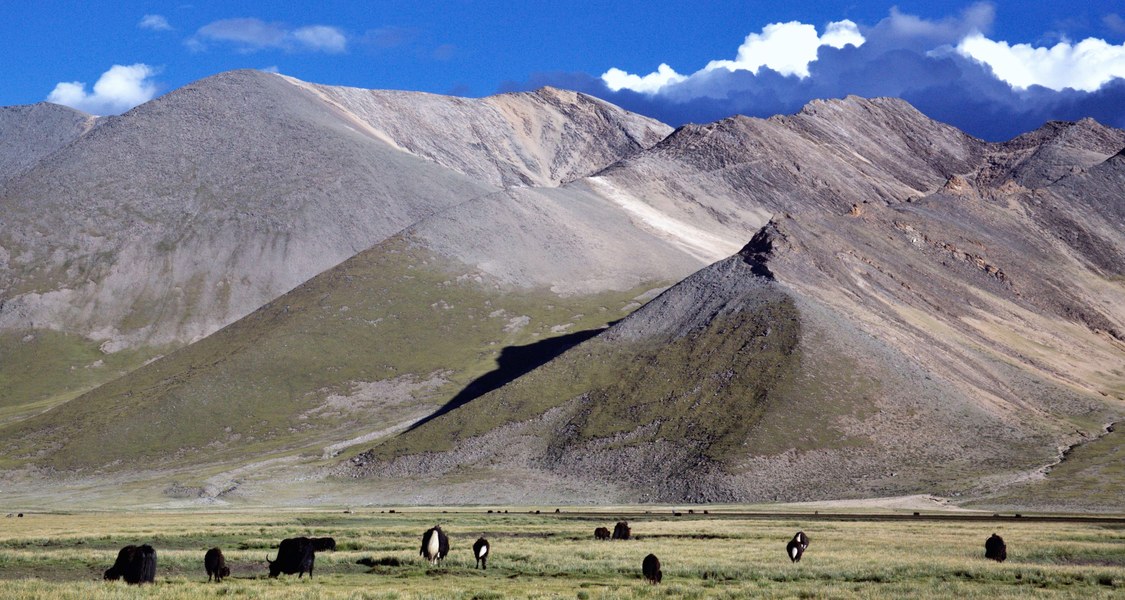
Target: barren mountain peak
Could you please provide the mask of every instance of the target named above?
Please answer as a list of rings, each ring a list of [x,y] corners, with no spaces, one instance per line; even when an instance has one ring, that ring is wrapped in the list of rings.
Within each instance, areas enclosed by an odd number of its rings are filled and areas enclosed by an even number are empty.
[[[87,133],[95,124],[98,118],[66,106],[45,102],[29,105],[0,107],[0,182],[29,168],[39,161]]]
[[[765,119],[737,116],[675,130],[582,93],[551,88],[474,98],[320,85],[255,70],[238,70],[201,80],[84,131],[91,118],[69,109],[40,105],[0,110],[0,143],[16,140],[0,157],[39,156],[0,185],[0,411],[12,464],[64,470],[99,466],[117,474],[141,465],[178,484],[202,463],[238,471],[254,460],[352,452],[391,440],[351,461],[370,481],[323,480],[336,493],[419,502],[410,485],[433,497],[449,484],[503,496],[507,480],[526,492],[524,473],[557,486],[535,491],[544,499],[564,500],[576,488],[597,500],[757,500],[958,490],[1039,467],[1080,431],[1091,431],[1121,416],[1121,351],[1122,203],[1125,133],[1089,120],[1053,123],[1006,144],[988,144],[923,115],[901,99],[850,97],[812,102],[796,114]],[[47,355],[58,358],[65,384],[30,378]],[[265,469],[257,481],[282,486],[278,470]],[[462,466],[471,474],[453,483],[445,475]],[[324,465],[303,462],[302,477]],[[27,118],[35,110],[59,119]]]

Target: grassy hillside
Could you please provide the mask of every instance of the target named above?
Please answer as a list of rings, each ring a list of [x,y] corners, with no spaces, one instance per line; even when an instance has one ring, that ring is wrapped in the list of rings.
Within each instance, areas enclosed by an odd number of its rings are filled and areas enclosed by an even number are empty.
[[[47,330],[0,331],[0,423],[10,422],[42,411],[69,400],[101,384],[118,377],[139,366],[157,352],[154,348],[146,348],[105,354],[101,351],[96,343],[77,335]]]
[[[816,343],[827,334],[820,326],[806,330],[809,321],[787,293],[770,281],[752,275],[752,268],[737,256],[697,273],[602,335],[579,346],[524,377],[453,412],[389,440],[355,459],[361,471],[378,478],[406,471],[437,479],[429,482],[495,477],[511,468],[544,470],[562,478],[613,483],[646,500],[722,501],[746,496],[730,479],[747,459],[796,451],[841,451],[873,445],[872,436],[849,433],[843,424],[875,413],[878,388],[886,380],[879,369],[863,368],[846,353],[825,353]]]
[[[902,224],[905,211],[870,209],[868,217],[784,218],[763,229],[740,254],[697,272],[604,333],[515,382],[356,457],[343,474],[367,476],[388,497],[406,499],[434,488],[495,490],[497,481],[516,490],[520,477],[553,479],[580,491],[606,485],[608,498],[654,501],[761,501],[892,495],[922,492],[980,496],[1031,477],[1056,460],[1056,454],[1119,412],[1116,399],[1090,388],[1116,382],[1091,358],[1121,352],[1100,333],[1047,312],[1056,307],[1090,300],[1039,285],[1039,294],[1013,292],[1011,286],[1035,279],[1045,263],[1004,248],[1002,235],[978,229],[961,234],[974,244],[979,239],[1010,279],[992,277],[985,260],[966,276],[966,266],[937,255],[914,226]],[[942,197],[927,206],[947,219],[945,235],[958,231],[961,205]],[[989,315],[1016,313],[1034,326],[995,325]],[[407,476],[421,478],[406,484],[407,493],[390,487]],[[1121,481],[1112,477],[1101,492],[1120,489]],[[973,204],[968,208],[994,214],[996,207]],[[1072,363],[1069,372],[1043,366]],[[1089,501],[1064,505],[1094,509]]]
[[[711,443],[700,453],[709,459],[726,459],[754,425],[780,388],[790,382],[800,361],[797,347],[801,325],[791,302],[783,295],[763,290],[762,306],[755,312],[732,312],[714,319],[706,328],[675,339],[654,339],[624,346],[596,338],[554,362],[437,423],[426,424],[378,449],[377,454],[386,457],[418,452],[448,450],[458,441],[485,434],[506,424],[526,421],[558,406],[567,406],[568,435],[553,442],[579,443],[648,428],[644,439],[682,440],[686,445],[707,438]]]
[[[303,451],[318,458],[327,447],[357,437],[405,425],[438,409],[473,381],[494,370],[503,352],[507,370],[526,370],[526,361],[542,360],[544,341],[599,328],[622,317],[645,289],[586,297],[560,298],[546,291],[500,290],[462,266],[440,261],[396,237],[341,264],[221,331],[37,417],[3,428],[5,466],[30,464],[59,470],[111,466],[116,470],[173,467],[206,462],[211,465],[262,459],[267,453]]]

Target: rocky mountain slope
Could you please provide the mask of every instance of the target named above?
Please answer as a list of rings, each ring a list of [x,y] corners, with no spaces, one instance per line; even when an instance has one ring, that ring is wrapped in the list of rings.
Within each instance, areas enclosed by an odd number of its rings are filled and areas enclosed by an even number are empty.
[[[96,118],[67,107],[48,103],[42,103],[33,105],[0,108],[0,183],[22,172],[47,156],[76,140],[92,128]]]
[[[3,130],[2,140],[36,147],[0,190],[0,345],[8,356],[35,354],[71,355],[75,359],[61,366],[63,389],[26,384],[27,376],[10,371],[0,377],[23,383],[6,387],[10,394],[48,402],[88,383],[68,375],[99,361],[133,363],[203,337],[245,315],[311,277],[428,216],[497,191],[510,180],[528,181],[594,171],[663,137],[668,127],[583,96],[551,90],[476,101],[411,93],[337,90],[255,71],[235,71],[204,79],[117,117],[100,118],[94,128],[67,144],[59,114],[85,127],[89,119],[57,106],[8,109],[7,115],[32,113]],[[366,103],[429,108],[423,115],[373,111],[356,99],[356,114],[344,105],[361,96]],[[408,131],[417,153],[393,139]],[[450,128],[445,121],[411,121],[420,117],[452,119],[459,127]],[[445,131],[462,128],[470,134],[448,140]],[[421,150],[440,146],[445,150],[439,157]],[[6,396],[0,406],[24,401]],[[135,354],[130,361],[121,360],[121,350]],[[33,350],[23,340],[38,341]]]
[[[0,317],[18,361],[1,376],[41,395],[18,394],[0,409],[0,466],[5,487],[58,498],[60,481],[70,493],[118,500],[109,489],[134,490],[131,501],[449,502],[686,501],[805,499],[923,492],[961,494],[987,504],[1041,480],[1062,449],[1084,439],[1114,444],[1103,428],[1125,411],[1123,361],[1121,155],[1125,133],[1090,122],[1054,123],[1003,144],[988,144],[931,120],[897,99],[815,101],[796,115],[671,129],[583,96],[552,89],[476,100],[319,86],[267,74],[237,72],[206,80],[98,126],[1,187],[6,211],[34,228],[0,228],[8,253]],[[43,365],[69,377],[71,391],[107,382],[77,397],[41,388]],[[65,209],[42,218],[31,208],[39,185]],[[1110,452],[1093,450],[1079,476],[1088,478]],[[158,132],[177,142],[133,151]],[[90,151],[122,160],[86,163]],[[135,369],[157,350],[167,356]]]
[[[934,193],[901,201],[880,197],[870,202],[790,204],[737,255],[698,272],[604,333],[513,383],[357,456],[341,475],[366,477],[379,492],[407,500],[473,489],[489,501],[513,496],[546,501],[565,495],[621,501],[749,501],[872,496],[924,491],[986,497],[999,487],[1037,481],[1062,449],[1100,437],[1125,411],[1125,374],[1119,368],[1124,352],[1121,269],[1124,265],[1122,154],[1105,156],[1125,143],[1122,133],[1088,122],[1049,125],[1034,135],[1039,148],[1029,151],[1026,138],[995,145],[969,141],[976,162],[959,166]],[[1120,510],[1120,486],[1102,481],[1101,492],[1052,506]],[[667,148],[663,144],[625,163],[638,163]],[[520,478],[538,482],[531,498]],[[1054,184],[1036,190],[1024,186],[1046,181]]]

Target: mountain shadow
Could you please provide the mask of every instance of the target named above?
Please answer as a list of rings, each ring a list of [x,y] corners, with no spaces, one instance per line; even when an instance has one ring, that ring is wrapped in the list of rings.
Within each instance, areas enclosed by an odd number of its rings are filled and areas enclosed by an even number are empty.
[[[407,431],[413,430],[430,421],[507,384],[555,358],[571,348],[597,335],[618,322],[614,321],[601,328],[584,330],[551,338],[522,346],[510,346],[503,348],[497,360],[498,367],[471,382],[448,402],[432,414],[413,424]]]

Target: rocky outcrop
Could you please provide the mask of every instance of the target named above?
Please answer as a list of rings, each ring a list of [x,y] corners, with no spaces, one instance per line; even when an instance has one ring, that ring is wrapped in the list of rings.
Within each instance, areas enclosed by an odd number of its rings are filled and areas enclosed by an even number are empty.
[[[428,94],[312,85],[290,79],[295,84],[309,89],[372,135],[388,141],[396,147],[495,186],[555,186],[593,173],[655,144],[672,131],[667,125],[626,111],[585,94],[547,87],[534,92],[509,93],[479,99],[450,97]]]

